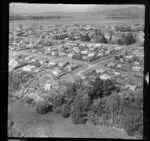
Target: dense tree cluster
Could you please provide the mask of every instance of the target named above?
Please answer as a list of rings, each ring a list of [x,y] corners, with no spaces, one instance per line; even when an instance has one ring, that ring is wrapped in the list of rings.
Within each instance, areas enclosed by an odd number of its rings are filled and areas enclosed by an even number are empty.
[[[142,91],[135,92],[123,91],[125,92],[119,91],[119,90],[115,85],[113,81],[109,80],[101,80],[98,76],[95,81],[89,85],[86,85],[82,80],[78,81],[74,84],[67,84],[67,89],[64,93],[64,94],[58,97],[59,100],[58,105],[56,105],[54,109],[59,107],[59,112],[61,113],[63,117],[68,118],[70,115],[74,124],[85,124],[88,120],[92,119],[90,120],[95,124],[99,124],[108,126],[112,126],[120,128],[123,128],[128,134],[129,135],[141,135],[142,137],[143,131],[143,98]]]
[[[123,33],[121,38],[119,39],[118,40],[118,44],[120,45],[124,45],[124,44],[128,45],[132,44],[136,42],[136,38],[135,35],[134,35],[130,32],[129,32],[126,34]]]
[[[22,85],[23,85],[31,79],[34,78],[34,75],[31,73],[24,71],[16,72],[18,71],[11,71],[13,72],[9,72],[9,77],[8,75],[9,79],[9,92],[14,92],[20,90],[21,86]]]

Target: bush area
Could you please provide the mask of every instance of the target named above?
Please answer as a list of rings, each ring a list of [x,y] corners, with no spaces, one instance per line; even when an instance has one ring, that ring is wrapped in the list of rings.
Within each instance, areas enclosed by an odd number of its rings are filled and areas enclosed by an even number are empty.
[[[97,77],[95,81],[92,84],[90,81],[90,85],[86,85],[82,80],[78,81],[74,84],[66,84],[67,90],[61,95],[55,96],[53,102],[53,110],[56,112],[61,113],[63,117],[68,118],[70,115],[74,124],[84,124],[89,120],[95,124],[98,124],[108,126],[112,126],[117,127],[123,129],[131,136],[140,135],[142,136],[143,132],[143,95],[142,90],[133,92],[125,91],[124,92],[119,90],[113,81],[109,80],[104,81]]]
[[[46,100],[41,102],[40,102],[36,104],[36,109],[37,113],[41,114],[45,114],[50,111],[52,111],[52,106],[48,100]]]
[[[98,76],[95,81],[91,81],[87,79],[85,80],[79,80],[75,83],[62,83],[63,87],[62,87],[57,91],[53,91],[47,99],[41,102],[35,104],[37,113],[41,114],[45,114],[48,112],[53,111],[61,114],[65,118],[71,117],[74,124],[85,124],[88,120],[95,124],[99,124],[101,125],[117,127],[125,130],[130,136],[143,135],[143,93],[142,89],[134,92],[128,91],[121,91],[112,80],[101,80]],[[9,90],[10,88],[14,91],[18,90],[22,84],[26,83],[29,79],[33,77],[33,75],[26,72],[17,73],[15,72],[9,74]],[[33,100],[27,99],[27,103],[32,103]],[[65,87],[65,90],[60,90]]]
[[[122,33],[122,37],[119,39],[118,40],[118,45],[124,45],[124,44],[128,45],[132,44],[136,42],[136,38],[133,34],[129,32],[130,33],[125,34],[127,35],[123,34]]]
[[[24,71],[18,71],[20,72],[16,71],[11,71],[13,72],[9,72],[9,77],[8,75],[9,79],[9,92],[15,92],[19,90],[20,90],[21,86],[22,85],[23,85],[31,79],[34,78],[34,75],[31,73]]]

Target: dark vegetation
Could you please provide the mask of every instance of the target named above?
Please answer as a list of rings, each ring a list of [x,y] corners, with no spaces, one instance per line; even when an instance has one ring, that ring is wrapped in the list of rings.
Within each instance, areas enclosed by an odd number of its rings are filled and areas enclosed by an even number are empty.
[[[40,102],[36,104],[36,109],[37,113],[42,114],[44,114],[50,111],[52,111],[52,107],[51,103],[47,100]]]
[[[67,18],[71,18],[71,16],[21,16],[17,15],[19,16],[10,16],[10,18],[8,19],[13,20],[31,20],[34,19],[32,20],[36,19],[34,20],[47,19],[56,19]]]
[[[90,82],[90,85],[86,85],[82,80],[78,81],[74,84],[63,84],[67,86],[66,90],[63,94],[59,95],[54,96],[56,97],[51,98],[51,101],[53,106],[53,110],[58,113],[61,113],[64,118],[71,116],[72,120],[74,124],[84,124],[89,120],[95,124],[98,124],[107,126],[111,126],[123,129],[130,135],[133,136],[138,135],[142,136],[143,132],[143,99],[142,90],[140,91],[131,92],[127,91],[120,91],[116,86],[114,82],[110,80],[103,81],[98,76],[94,82]]]
[[[118,45],[124,45],[124,44],[128,45],[132,44],[136,42],[136,38],[135,37],[132,33],[128,32],[125,36],[125,34],[122,34],[122,36],[119,40],[118,38]]]
[[[108,126],[112,126],[124,129],[128,134],[133,136],[138,135],[142,136],[143,132],[143,94],[142,89],[134,92],[126,91],[121,91],[112,80],[101,80],[98,76],[94,81],[86,80],[79,80],[75,83],[66,83],[60,84],[67,88],[65,90],[61,90],[61,86],[59,90],[53,92],[53,94],[50,94],[50,97],[41,102],[35,104],[35,108],[38,114],[45,114],[48,112],[53,111],[61,114],[65,118],[71,117],[74,124],[84,124],[88,121],[94,122],[92,123],[97,124]],[[26,72],[18,72],[20,73],[15,72],[10,72],[9,77],[9,91],[16,91],[20,90],[21,85],[27,83],[30,79],[34,77],[33,74]],[[33,103],[30,100],[26,103]]]
[[[9,72],[9,77],[8,75],[9,79],[9,90],[8,88],[9,91],[7,92],[15,92],[21,89],[21,86],[28,82],[30,79],[34,78],[34,75],[31,73],[23,71],[17,72],[19,71],[13,71]]]

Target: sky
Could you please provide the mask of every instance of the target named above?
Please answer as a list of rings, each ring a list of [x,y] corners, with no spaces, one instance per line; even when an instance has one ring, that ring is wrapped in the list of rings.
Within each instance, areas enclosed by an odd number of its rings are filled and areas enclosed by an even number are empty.
[[[20,3],[10,3],[9,8],[10,13],[32,13],[49,12],[78,12],[95,11],[101,11],[111,9],[117,9],[131,7],[139,7],[141,8],[145,6],[141,5],[96,5],[82,4],[84,5],[78,4],[36,4]]]

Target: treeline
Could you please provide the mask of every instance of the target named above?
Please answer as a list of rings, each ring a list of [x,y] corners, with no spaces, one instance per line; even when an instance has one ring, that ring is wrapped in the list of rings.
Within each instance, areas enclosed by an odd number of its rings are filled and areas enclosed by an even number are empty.
[[[81,80],[73,84],[67,84],[67,90],[64,92],[60,94],[57,94],[60,92],[54,92],[49,99],[45,100],[45,102],[39,103],[36,106],[37,112],[40,114],[46,113],[49,111],[53,111],[59,113],[61,113],[64,118],[71,117],[74,124],[84,124],[89,121],[90,121],[94,124],[96,124],[115,127],[123,129],[127,132],[128,135],[133,136],[140,136],[140,138],[143,134],[143,94],[142,90],[137,92],[133,92],[127,91],[122,92],[115,84],[113,81],[109,80],[103,81],[98,76],[94,82],[93,82],[89,80],[88,83],[83,83],[85,82]],[[49,101],[53,105],[49,106]]]
[[[10,15],[9,20],[27,20],[36,19],[34,20],[43,19],[56,19],[67,18],[71,18],[71,16],[11,16]]]
[[[124,15],[117,14],[113,14],[108,16],[105,18],[112,19],[130,19],[135,18],[133,19],[145,18],[143,16],[132,14],[122,14]]]

